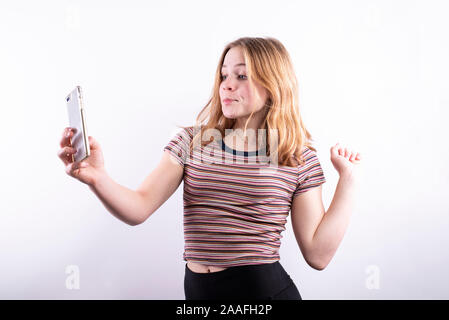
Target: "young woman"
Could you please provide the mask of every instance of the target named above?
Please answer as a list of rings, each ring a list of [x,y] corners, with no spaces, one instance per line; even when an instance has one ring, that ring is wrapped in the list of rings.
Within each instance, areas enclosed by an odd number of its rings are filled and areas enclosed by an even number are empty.
[[[361,155],[337,144],[331,148],[331,160],[340,177],[330,208],[325,212],[322,200],[322,184],[326,181],[315,150],[311,144],[311,135],[306,129],[300,115],[298,101],[298,85],[290,57],[286,49],[277,39],[244,37],[230,43],[224,48],[216,71],[215,82],[211,98],[198,115],[195,126],[183,127],[166,145],[160,162],[135,192],[118,184],[106,174],[100,144],[90,136],[91,156],[77,165],[71,162],[71,154],[75,152],[70,143],[71,129],[65,129],[58,153],[65,165],[67,174],[87,184],[114,216],[131,225],[141,224],[166,201],[184,180],[184,196],[185,270],[184,287],[186,299],[301,299],[301,295],[290,277],[279,262],[280,240],[290,211],[295,238],[306,261],[313,269],[322,270],[327,266],[338,248],[347,227],[352,210]]]

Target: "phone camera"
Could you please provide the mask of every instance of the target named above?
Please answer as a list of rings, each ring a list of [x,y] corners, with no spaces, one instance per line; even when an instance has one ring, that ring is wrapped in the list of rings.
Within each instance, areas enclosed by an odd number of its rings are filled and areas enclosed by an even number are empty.
[[[70,97],[67,97],[66,99],[67,103],[70,99]]]

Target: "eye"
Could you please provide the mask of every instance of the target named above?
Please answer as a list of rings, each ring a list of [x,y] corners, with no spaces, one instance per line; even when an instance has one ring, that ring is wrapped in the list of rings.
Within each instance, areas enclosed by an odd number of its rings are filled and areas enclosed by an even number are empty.
[[[224,80],[226,76],[227,75],[221,75],[221,79]],[[245,80],[246,79],[246,76],[244,75],[240,75],[237,77],[245,77],[245,79],[242,80]],[[241,79],[243,78],[239,78]]]

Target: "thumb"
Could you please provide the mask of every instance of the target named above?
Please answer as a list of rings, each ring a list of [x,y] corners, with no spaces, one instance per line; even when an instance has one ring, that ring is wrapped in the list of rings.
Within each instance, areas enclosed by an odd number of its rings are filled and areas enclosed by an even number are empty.
[[[337,141],[337,145],[336,143],[332,148],[331,146],[331,155],[335,156],[336,158],[339,154],[338,153],[339,147],[340,149],[340,145]]]
[[[100,148],[100,146],[96,139],[95,140],[92,136],[88,136],[89,146],[90,144],[90,149],[95,150],[101,149]]]

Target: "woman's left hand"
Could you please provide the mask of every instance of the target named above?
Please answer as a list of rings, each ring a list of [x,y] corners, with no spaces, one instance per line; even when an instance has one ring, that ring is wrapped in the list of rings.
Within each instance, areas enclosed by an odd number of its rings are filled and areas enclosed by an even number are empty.
[[[358,171],[361,161],[361,156],[359,152],[353,151],[347,147],[343,147],[338,143],[332,147],[330,151],[331,153],[331,161],[334,167],[338,172],[341,178],[341,176],[353,179],[357,179],[359,174]]]

